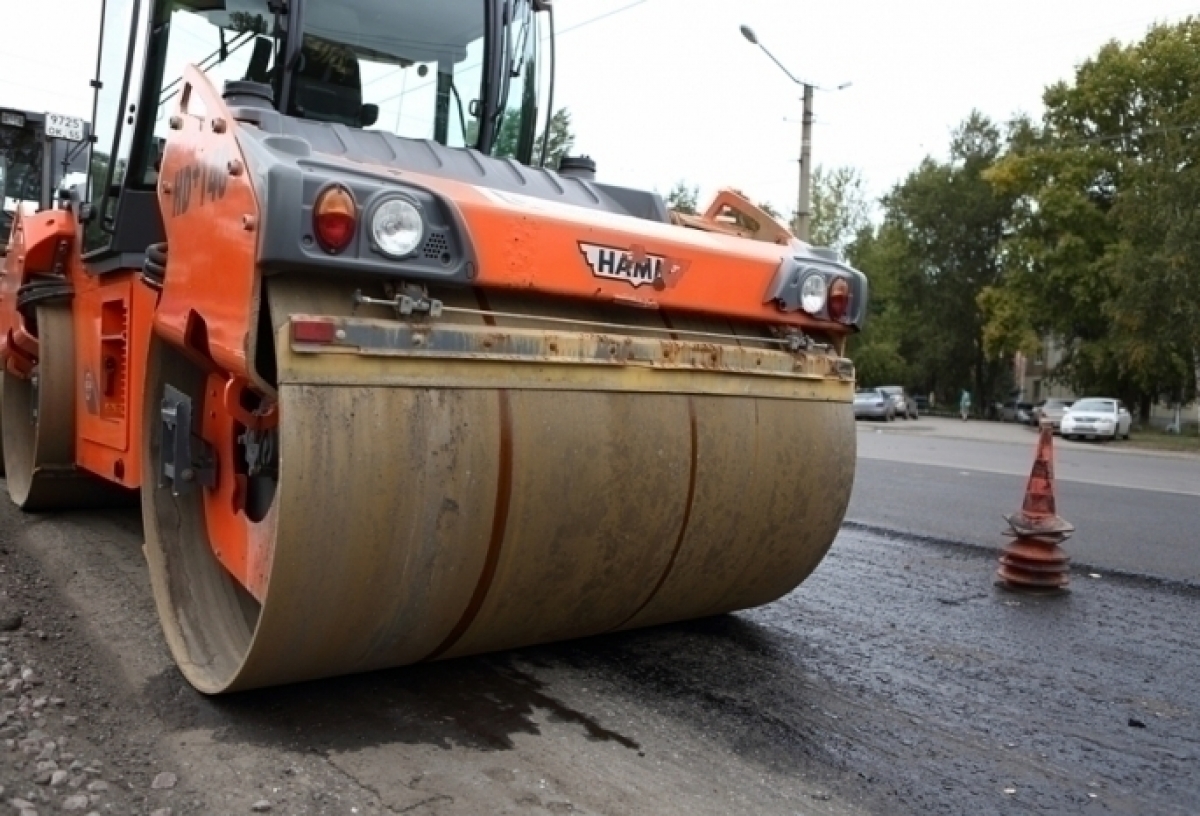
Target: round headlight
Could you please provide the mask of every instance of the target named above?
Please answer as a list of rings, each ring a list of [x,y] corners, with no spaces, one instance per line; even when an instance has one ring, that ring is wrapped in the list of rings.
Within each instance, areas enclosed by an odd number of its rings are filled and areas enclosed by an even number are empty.
[[[371,226],[372,235],[376,244],[383,253],[392,257],[403,257],[414,251],[419,245],[424,234],[424,223],[419,211],[412,203],[401,199],[392,199],[379,206],[373,216]]]
[[[801,304],[803,309],[810,314],[815,314],[821,311],[825,304],[827,292],[827,285],[823,276],[817,273],[809,275],[803,282],[801,286]]]

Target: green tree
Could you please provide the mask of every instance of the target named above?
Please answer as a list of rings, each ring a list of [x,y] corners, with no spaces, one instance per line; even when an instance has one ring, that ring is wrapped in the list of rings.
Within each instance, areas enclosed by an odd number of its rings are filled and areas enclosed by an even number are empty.
[[[812,179],[812,216],[810,224],[810,240],[814,245],[833,248],[843,253],[869,222],[871,206],[860,171],[852,167],[838,167],[831,170],[819,164],[814,171]],[[798,223],[794,214],[793,227]]]
[[[666,195],[666,204],[670,209],[683,214],[694,215],[698,214],[698,204],[699,190],[698,186],[690,186],[680,179]]]
[[[569,111],[564,107],[555,112],[551,118],[546,152],[547,156],[546,167],[557,168],[563,156],[569,154],[575,144],[575,139]],[[542,134],[539,133],[534,145],[534,160],[535,164],[540,162],[542,146]]]
[[[547,161],[545,166],[556,170],[562,157],[573,149],[576,137],[572,129],[570,113],[565,107],[555,112],[550,121],[549,135],[547,139]],[[500,128],[496,138],[492,154],[498,157],[516,157],[521,121],[521,112],[519,108],[507,108],[503,115]],[[533,149],[533,166],[539,166],[541,156],[543,131],[539,130],[536,134]],[[471,123],[468,141],[473,143],[476,130],[475,123]]]
[[[871,276],[873,309],[872,320],[879,319],[871,337],[860,340],[859,366],[873,366],[894,376],[907,375],[901,383],[923,391],[933,390],[947,398],[963,387],[971,387],[977,405],[985,405],[1009,392],[1008,366],[1001,360],[987,358],[983,344],[984,318],[978,300],[982,291],[996,283],[1000,273],[1000,246],[1012,208],[1012,198],[993,187],[983,176],[1002,153],[1006,142],[999,128],[980,113],[973,113],[954,133],[947,163],[928,158],[883,199],[884,219],[877,232],[862,228],[846,246],[851,261]]]
[[[1183,401],[1195,396],[1200,342],[1200,139],[1200,20],[1191,17],[1175,25],[1154,25],[1143,40],[1127,47],[1111,42],[1077,69],[1072,83],[1061,82],[1045,90],[1046,113],[1039,124],[1026,123],[1015,132],[1011,151],[988,176],[997,189],[1016,198],[1012,235],[1004,242],[1004,281],[983,295],[989,351],[999,355],[1029,342],[1030,337],[1053,337],[1066,355],[1056,374],[1079,391],[1103,391],[1138,404],[1145,419],[1155,398]]]
[[[782,221],[783,219],[781,212],[770,203],[768,202],[759,202],[756,206],[763,211],[777,220]]]
[[[846,249],[849,263],[868,274],[870,289],[869,317],[864,329],[849,340],[848,353],[855,363],[857,379],[864,386],[886,385],[899,383],[909,385],[922,378],[916,376],[903,351],[907,341],[907,326],[911,321],[897,298],[897,277],[907,263],[907,247],[903,234],[892,225],[877,229],[867,224]]]

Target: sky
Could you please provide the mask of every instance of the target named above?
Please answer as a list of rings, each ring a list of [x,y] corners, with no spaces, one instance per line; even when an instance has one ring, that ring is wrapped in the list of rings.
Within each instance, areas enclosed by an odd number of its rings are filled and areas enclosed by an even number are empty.
[[[678,179],[700,187],[702,202],[723,186],[735,187],[788,213],[796,207],[802,92],[767,55],[741,37],[739,25],[751,26],[765,47],[799,79],[829,88],[851,82],[844,91],[816,91],[812,152],[814,165],[857,167],[874,197],[885,193],[928,155],[943,158],[953,129],[975,108],[1000,122],[1019,112],[1039,117],[1044,87],[1071,78],[1076,67],[1108,41],[1136,42],[1154,22],[1177,22],[1196,8],[1179,0],[954,0],[848,0],[820,3],[790,0],[555,0],[558,36],[556,104],[571,110],[577,149],[596,160],[600,181],[666,192]],[[89,118],[100,0],[56,0],[54,14],[43,14],[44,4],[20,0],[0,0],[0,106],[52,111]]]

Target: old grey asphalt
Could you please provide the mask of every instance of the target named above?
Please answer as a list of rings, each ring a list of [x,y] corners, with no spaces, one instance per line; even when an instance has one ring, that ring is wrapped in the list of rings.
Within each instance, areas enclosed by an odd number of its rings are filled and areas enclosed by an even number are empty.
[[[917,422],[886,425],[859,423],[859,459],[855,487],[847,517],[852,524],[986,547],[1001,547],[1005,525],[1002,515],[1019,510],[1034,455],[1036,435],[1031,429],[1014,426],[923,419]],[[1064,545],[1075,562],[1101,571],[1111,570],[1200,585],[1200,457],[1137,452],[1094,443],[1067,442],[1054,438],[1058,513],[1076,526],[1076,534]]]

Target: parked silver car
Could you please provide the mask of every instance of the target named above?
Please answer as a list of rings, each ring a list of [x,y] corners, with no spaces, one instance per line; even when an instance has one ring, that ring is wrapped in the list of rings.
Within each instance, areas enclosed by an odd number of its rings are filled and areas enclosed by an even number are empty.
[[[1045,424],[1050,426],[1055,433],[1059,431],[1061,421],[1065,413],[1073,405],[1073,400],[1057,398],[1048,398],[1038,405],[1034,410],[1036,422],[1039,426]]]
[[[882,386],[878,390],[888,395],[892,403],[896,416],[901,416],[907,419],[918,420],[918,409],[914,400],[908,395],[902,386]]]
[[[1067,411],[1061,420],[1060,431],[1063,438],[1068,439],[1080,437],[1108,439],[1129,438],[1132,416],[1120,401],[1112,398],[1089,398],[1076,401]]]
[[[874,388],[856,391],[854,402],[854,414],[856,419],[876,419],[890,422],[895,419],[896,413],[892,398],[881,389]]]

